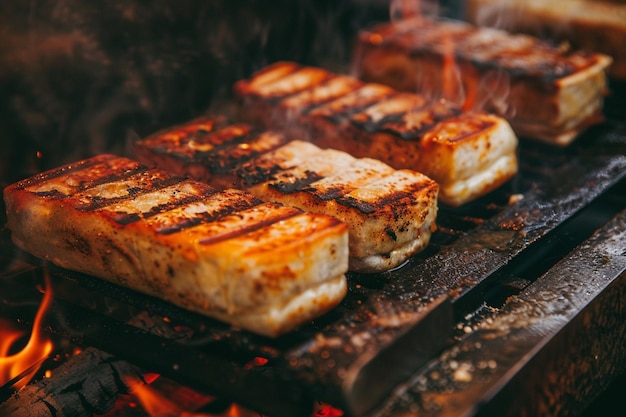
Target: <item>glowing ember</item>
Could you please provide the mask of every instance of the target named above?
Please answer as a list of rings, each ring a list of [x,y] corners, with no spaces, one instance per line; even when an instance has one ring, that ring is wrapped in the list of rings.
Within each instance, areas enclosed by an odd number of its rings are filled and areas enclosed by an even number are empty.
[[[251,361],[244,365],[244,369],[249,370],[255,367],[257,367],[265,365],[269,362],[267,358],[259,357],[258,356],[254,358]]]
[[[259,413],[236,404],[230,404],[224,411],[208,413],[200,410],[211,408],[218,401],[213,397],[198,393],[187,388],[169,382],[169,390],[167,379],[161,384],[158,374],[147,374],[141,379],[127,377],[123,380],[129,388],[131,398],[124,402],[126,407],[141,407],[148,417],[261,417]],[[317,402],[315,406],[311,417],[342,417],[344,414],[342,410],[333,407],[325,403]]]
[[[339,409],[333,407],[329,405],[324,403],[320,403],[317,408],[315,412],[314,417],[340,417],[344,415],[343,411]]]
[[[171,395],[167,395],[151,385],[159,376],[155,374],[150,374],[149,382],[145,377],[143,381],[132,378],[126,378],[125,382],[128,386],[131,393],[139,404],[149,417],[258,417],[258,413],[253,412],[235,404],[231,404],[224,412],[218,414],[190,411],[189,408],[196,409],[201,409],[203,405],[214,401],[213,397],[203,395],[196,393],[193,395],[182,387],[180,387],[181,392]],[[176,398],[180,403],[175,402],[172,398]]]
[[[191,416],[191,414],[182,414],[185,412],[179,406],[168,399],[161,396],[157,391],[153,390],[147,385],[135,380],[128,380],[127,383],[131,391],[135,396],[145,411],[152,417],[177,417],[185,415]]]
[[[19,389],[28,383],[38,370],[39,366],[32,366],[41,363],[42,359],[46,358],[52,350],[53,346],[52,342],[44,337],[40,329],[40,325],[43,317],[51,301],[52,292],[51,291],[48,277],[46,276],[46,288],[44,291],[44,296],[34,320],[32,332],[26,344],[19,352],[11,354],[16,342],[22,338],[25,334],[23,331],[15,329],[11,322],[4,320],[0,321],[0,386],[5,384],[26,371],[26,374],[13,385],[13,387]]]

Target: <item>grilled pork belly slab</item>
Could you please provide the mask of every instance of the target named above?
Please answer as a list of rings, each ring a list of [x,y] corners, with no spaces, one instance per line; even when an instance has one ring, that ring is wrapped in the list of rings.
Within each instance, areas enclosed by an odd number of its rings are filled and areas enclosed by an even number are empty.
[[[358,159],[344,152],[329,148],[323,149],[311,143],[299,140],[288,140],[286,135],[272,131],[258,130],[243,124],[224,124],[220,118],[206,117],[156,133],[136,143],[136,157],[149,166],[165,166],[179,174],[193,177],[219,188],[231,187],[246,190],[260,199],[299,208],[305,211],[330,215],[349,225],[349,269],[364,273],[381,272],[398,266],[428,245],[436,221],[438,184],[423,174],[410,170],[395,170],[385,163],[369,158]],[[239,134],[231,135],[235,127]]]
[[[239,81],[235,86],[235,92],[241,104],[241,116],[247,120],[284,130],[295,136],[303,137],[321,147],[331,147],[359,158],[367,157],[377,159],[397,169],[408,169],[420,172],[435,180],[440,186],[439,201],[450,206],[461,206],[496,189],[512,178],[518,171],[517,150],[518,140],[509,123],[501,117],[483,112],[473,111],[464,112],[454,104],[438,100],[431,100],[422,95],[400,92],[382,84],[362,82],[354,78],[325,72],[327,76],[310,77],[310,67],[296,65],[291,62],[279,62],[264,68],[248,79]]]
[[[562,146],[568,145],[586,128],[603,120],[602,115],[603,100],[607,92],[606,72],[612,61],[611,57],[603,54],[570,49],[565,45],[556,46],[529,35],[515,34],[491,28],[482,28],[460,21],[418,17],[380,25],[360,33],[353,59],[353,67],[357,76],[365,81],[382,83],[403,91],[418,91],[431,87],[437,91],[445,88],[446,75],[458,70],[464,93],[464,106],[484,109],[507,117],[518,135]]]
[[[567,41],[574,48],[600,52],[612,57],[613,62],[608,70],[609,76],[626,81],[626,50],[624,43],[626,36],[626,3],[622,0],[574,0],[562,1],[530,0],[470,0],[465,3],[465,18],[476,25],[493,27],[514,32],[519,32],[551,39],[558,42]]]
[[[100,155],[25,179],[4,189],[8,226],[18,247],[64,268],[90,274],[165,300],[184,308],[266,336],[275,337],[321,315],[338,304],[347,292],[345,273],[348,267],[348,226],[332,217],[260,200],[249,193],[232,189],[220,191],[201,182],[183,179],[165,171],[149,169],[135,161],[110,155]]]

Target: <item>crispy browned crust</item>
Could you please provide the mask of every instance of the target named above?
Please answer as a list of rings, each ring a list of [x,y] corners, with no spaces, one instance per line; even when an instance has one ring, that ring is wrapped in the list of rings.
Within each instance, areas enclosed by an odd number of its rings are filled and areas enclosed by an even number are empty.
[[[235,92],[241,103],[241,114],[244,119],[287,130],[294,136],[304,138],[323,147],[330,147],[348,152],[354,156],[376,158],[397,169],[410,169],[421,172],[440,184],[439,199],[445,204],[459,206],[486,194],[502,185],[517,173],[517,139],[506,120],[500,117],[482,112],[464,112],[452,103],[429,100],[426,96],[399,92],[383,84],[365,83],[349,77],[332,74],[314,79],[308,76],[309,67],[297,66],[290,62],[279,62],[259,71],[265,82],[256,74],[235,84]]]
[[[440,92],[445,84],[446,66],[460,73],[463,88],[464,108],[480,108],[506,116],[519,135],[559,145],[567,145],[583,130],[601,120],[603,99],[606,94],[606,71],[612,61],[608,55],[569,49],[564,45],[556,46],[527,35],[512,34],[499,30],[477,27],[464,22],[449,20],[434,21],[426,18],[414,19],[384,24],[360,33],[353,64],[356,74],[365,81],[383,83],[403,91],[415,91],[430,88]],[[426,86],[420,84],[420,79],[429,81]],[[446,60],[451,57],[454,62],[450,65]]]
[[[164,171],[149,169],[135,161],[110,155],[101,155],[49,171],[9,186],[4,191],[8,222],[14,242],[24,250],[66,268],[93,275],[163,299],[182,307],[260,334],[274,337],[289,331],[336,306],[346,293],[347,286],[344,274],[348,266],[348,231],[346,225],[333,217],[311,213],[273,203],[265,203],[248,193],[233,189],[220,191],[201,182],[182,179]]]
[[[626,37],[626,2],[621,1],[571,0],[566,1],[522,0],[471,0],[466,2],[466,18],[471,22],[480,26],[494,27],[514,32],[522,32],[559,42],[567,41],[575,48],[599,52],[612,57],[613,62],[608,69],[609,76],[626,81],[626,49],[623,44]]]
[[[396,267],[427,246],[435,223],[439,187],[435,181],[420,173],[408,170],[398,171],[377,160],[359,159],[334,149],[323,149],[307,142],[287,139],[286,135],[272,131],[261,131],[244,124],[221,124],[219,118],[206,117],[153,134],[136,143],[137,157],[143,162],[152,166],[165,166],[177,173],[206,181],[217,188],[234,187],[246,190],[263,200],[277,202],[309,211],[331,215],[348,224],[350,236],[350,270],[362,272],[379,272]]]

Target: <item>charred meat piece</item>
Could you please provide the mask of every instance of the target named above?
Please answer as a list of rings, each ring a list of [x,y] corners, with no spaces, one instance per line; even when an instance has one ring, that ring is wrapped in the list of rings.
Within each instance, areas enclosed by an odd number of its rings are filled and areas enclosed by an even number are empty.
[[[330,147],[347,152],[356,157],[367,157],[380,160],[396,169],[411,169],[422,173],[435,180],[440,186],[439,201],[451,206],[460,206],[488,193],[511,179],[517,172],[517,138],[507,121],[499,116],[477,111],[465,111],[449,102],[430,99],[422,95],[400,92],[381,84],[362,82],[350,77],[327,73],[326,77],[311,77],[309,67],[298,66],[290,62],[279,62],[257,72],[249,79],[239,81],[235,86],[235,92],[241,104],[241,115],[244,119],[284,130],[297,137],[302,137],[322,147]]]
[[[334,218],[260,200],[248,193],[232,189],[219,191],[201,182],[182,179],[164,171],[149,169],[135,161],[110,155],[101,155],[37,175],[6,187],[4,191],[9,229],[16,245],[26,251],[67,269],[93,275],[170,302],[184,308],[266,336],[275,337],[321,315],[338,304],[348,291],[345,275],[348,265],[348,226]]]
[[[622,0],[568,0],[568,2],[539,0],[468,0],[465,9],[465,18],[476,25],[496,28],[512,32],[525,33],[559,42],[569,42],[573,48],[600,52],[611,57],[613,62],[607,71],[609,76],[626,81],[626,49],[623,44],[626,37],[626,2]]]
[[[502,30],[477,27],[465,22],[444,19],[438,20],[418,17],[380,25],[360,33],[353,60],[353,67],[358,77],[369,82],[379,82],[403,91],[442,90],[450,80],[445,74],[458,74],[462,91],[462,105],[466,108],[475,108],[497,113],[507,118],[518,135],[562,146],[568,145],[587,127],[602,121],[603,100],[607,92],[606,72],[612,60],[608,55],[571,49],[565,45],[555,45],[528,35],[512,34]]]
[[[306,211],[331,215],[349,225],[349,268],[354,271],[369,273],[384,271],[399,266],[411,256],[427,246],[436,221],[438,184],[421,173],[409,170],[396,170],[377,160],[366,158],[358,159],[346,153],[332,149],[322,149],[308,142],[288,139],[284,134],[271,131],[257,130],[242,124],[219,124],[219,118],[203,118],[152,135],[136,143],[136,155],[139,160],[151,166],[165,166],[179,174],[194,177],[219,188],[232,187],[245,190],[264,201],[277,202]],[[235,125],[240,135],[231,135]]]

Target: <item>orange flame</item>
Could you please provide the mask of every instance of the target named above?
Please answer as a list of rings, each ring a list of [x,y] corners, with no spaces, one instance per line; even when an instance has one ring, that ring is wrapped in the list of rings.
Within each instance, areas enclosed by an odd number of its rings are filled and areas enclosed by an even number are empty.
[[[43,299],[39,307],[33,323],[33,328],[30,336],[24,347],[18,352],[14,354],[10,354],[15,342],[16,342],[24,336],[24,332],[15,329],[9,321],[4,320],[0,322],[0,385],[6,384],[9,381],[19,375],[30,367],[49,355],[52,350],[53,346],[52,342],[43,336],[40,327],[43,317],[51,302],[52,294],[50,288],[49,277],[46,275],[45,280],[46,288]],[[35,367],[14,384],[14,387],[18,389],[26,385],[36,373],[39,367]]]
[[[146,380],[145,375],[143,380],[127,377],[123,379],[129,388],[130,393],[141,406],[149,417],[259,417],[258,413],[236,404],[232,404],[223,412],[219,414],[213,414],[194,412],[186,410],[179,404],[168,398],[161,392],[150,385],[153,382],[158,378],[158,374],[151,374],[150,382]],[[320,402],[316,404],[314,412],[311,417],[342,417],[344,414],[342,410],[333,407],[325,403]],[[196,403],[196,406],[200,406],[214,400],[214,397],[210,397],[202,394],[200,398],[193,399],[188,403]],[[183,392],[180,397],[185,397],[190,394]],[[202,405],[199,400],[203,401]]]
[[[200,413],[186,410],[180,405],[166,397],[156,389],[152,388],[149,384],[157,379],[151,378],[152,381],[142,381],[132,378],[126,378],[125,381],[128,386],[131,393],[136,399],[147,414],[151,417],[253,417],[258,417],[258,414],[250,411],[242,407],[232,403],[227,410],[219,414]],[[204,397],[207,399],[212,400],[212,397]]]
[[[416,76],[416,93],[423,96],[432,105],[457,106],[464,112],[471,111],[484,110],[510,117],[514,117],[516,110],[508,100],[510,93],[510,77],[502,70],[497,70],[480,73],[470,65],[462,65],[457,61],[455,44],[452,34],[444,38],[441,46],[443,59],[441,72],[417,71]],[[391,22],[400,22],[404,20],[409,23],[424,18],[437,19],[439,15],[439,2],[435,0],[390,0],[390,12]],[[371,43],[377,44],[381,43],[383,39],[381,35],[373,34]]]
[[[455,46],[451,37],[447,36],[444,40],[444,56],[442,78],[442,98],[457,105],[467,105],[465,97],[465,90],[461,78],[460,68],[455,57]]]

